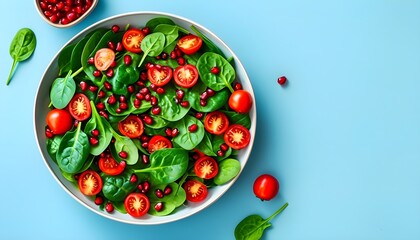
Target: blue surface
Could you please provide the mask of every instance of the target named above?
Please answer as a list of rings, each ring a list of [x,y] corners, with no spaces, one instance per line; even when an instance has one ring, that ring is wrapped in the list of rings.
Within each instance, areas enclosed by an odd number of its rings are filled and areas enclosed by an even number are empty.
[[[0,239],[233,239],[233,229],[245,216],[256,213],[266,218],[287,201],[290,205],[281,215],[272,220],[273,226],[268,229],[262,239],[420,239],[420,80],[420,1],[285,1],[271,0],[246,2],[218,0],[204,2],[180,0],[139,1],[125,0],[101,0],[94,12],[80,24],[68,29],[57,29],[45,23],[37,13],[31,0],[4,1],[0,2],[2,27],[0,42],[0,108],[2,112],[0,120],[0,141],[1,157]],[[256,140],[251,157],[240,178],[224,196],[204,211],[177,222],[155,226],[128,225],[104,218],[83,207],[64,191],[49,173],[38,151],[33,131],[33,102],[37,86],[44,70],[57,51],[74,35],[96,21],[120,13],[146,10],[167,12],[184,16],[205,26],[226,42],[240,58],[252,81],[258,105],[258,119]],[[8,54],[9,44],[17,30],[28,26],[37,34],[38,44],[32,59],[20,64],[10,85],[6,87],[5,83],[12,61]],[[262,202],[252,194],[252,182],[261,173],[271,173],[281,181],[280,195],[272,201]],[[285,74],[290,81],[286,87],[278,86],[276,79]]]

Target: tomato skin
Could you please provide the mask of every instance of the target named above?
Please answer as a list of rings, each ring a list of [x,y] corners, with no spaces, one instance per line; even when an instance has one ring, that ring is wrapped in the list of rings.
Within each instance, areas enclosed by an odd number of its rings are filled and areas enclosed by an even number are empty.
[[[204,126],[207,132],[212,133],[210,134],[220,135],[222,134],[228,129],[229,125],[229,120],[227,116],[222,112],[218,111],[213,111],[215,112],[208,113],[205,118],[204,121]]]
[[[188,64],[184,65],[181,65],[176,68],[173,75],[174,75],[174,79],[176,84],[181,87],[187,88],[191,88],[192,87],[197,83],[199,76],[197,68],[194,65]]]
[[[189,34],[179,39],[177,43],[178,48],[184,53],[188,55],[196,53],[201,47],[202,45],[202,39],[199,37],[195,35]]]
[[[137,138],[141,136],[143,134],[144,130],[144,125],[141,119],[137,116],[133,115],[129,115],[128,117],[118,123],[118,128],[121,133],[122,134],[130,138]]]
[[[205,156],[200,158],[195,162],[194,167],[194,171],[197,176],[201,178],[207,179],[211,179],[215,177],[218,174],[219,170],[218,164],[216,160],[211,157],[207,156]]]
[[[101,192],[103,184],[103,183],[102,179],[98,173],[92,170],[86,170],[79,176],[78,183],[80,191],[85,195],[89,196],[93,196]]]
[[[233,124],[229,126],[229,128],[225,131],[224,136],[224,140],[227,145],[232,148],[238,150],[244,148],[249,144],[250,140],[250,133],[248,129],[243,126],[239,124]]]
[[[253,187],[253,191],[256,196],[262,200],[268,201],[272,199],[278,194],[279,188],[279,183],[277,179],[273,176],[269,174],[263,174],[256,178],[254,182]]]
[[[244,114],[249,112],[252,106],[253,100],[251,95],[248,91],[244,90],[235,90],[231,95],[228,102],[230,108],[235,111],[239,113]]]
[[[81,93],[76,93],[71,100],[68,105],[68,109],[70,113],[76,120],[83,121],[87,119],[91,116],[92,111],[89,99],[85,94]]]
[[[139,29],[133,28],[131,28],[125,32],[122,39],[122,43],[124,47],[126,50],[134,53],[138,53],[142,52],[141,45],[141,43],[145,36],[146,36],[144,32]]]
[[[119,163],[113,158],[111,154],[105,154],[105,156],[100,157],[98,161],[98,165],[101,171],[108,175],[115,176],[121,174],[124,170],[126,166],[126,162],[124,161],[122,161]]]
[[[150,82],[159,87],[163,86],[170,82],[170,79],[171,81],[173,74],[173,69],[167,66],[158,66],[154,65],[147,70],[147,75]]]
[[[186,192],[186,197],[188,201],[193,202],[200,202],[204,200],[207,196],[208,195],[208,191],[207,186],[203,183],[197,180],[192,179],[190,180],[189,180],[183,184],[183,187]]]
[[[49,112],[48,113],[46,117],[46,122],[50,130],[55,134],[60,135],[65,133],[71,129],[73,125],[73,119],[71,115],[67,110],[61,109],[54,109]]]
[[[94,64],[97,70],[101,71],[105,71],[106,70],[111,66],[115,59],[115,53],[112,49],[106,48],[101,48],[103,49],[99,49],[95,54],[94,59]]]
[[[125,198],[124,202],[124,206],[128,214],[132,216],[137,218],[146,215],[150,208],[150,201],[148,197],[145,194],[141,193],[131,193]]]
[[[149,140],[148,147],[148,151],[151,153],[157,150],[164,148],[172,148],[172,142],[167,138],[163,136],[159,135],[155,135]]]

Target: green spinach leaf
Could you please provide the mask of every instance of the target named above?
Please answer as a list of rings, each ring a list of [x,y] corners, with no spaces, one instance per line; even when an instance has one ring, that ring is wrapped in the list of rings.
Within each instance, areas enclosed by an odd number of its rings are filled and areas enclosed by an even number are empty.
[[[101,176],[103,179],[103,186],[102,191],[105,197],[111,201],[119,202],[124,200],[126,196],[136,188],[138,183],[134,183],[130,182],[130,179],[133,173],[134,172],[126,170],[122,174],[115,176],[110,176],[103,173],[102,172]]]
[[[139,67],[141,66],[143,62],[147,55],[148,56],[155,57],[162,53],[163,50],[165,46],[165,39],[166,39],[164,34],[160,32],[156,32],[148,35],[142,40],[141,44],[141,48],[143,51],[143,56],[138,66]]]
[[[53,83],[51,89],[50,93],[50,97],[52,104],[55,108],[62,109],[66,107],[74,95],[76,90],[76,85],[74,79],[71,74],[73,72],[69,71],[67,75],[63,78],[56,78]]]
[[[232,158],[228,158],[219,162],[219,171],[218,173],[213,180],[216,185],[222,185],[228,182],[234,178],[239,174],[241,167],[240,162],[237,160]]]
[[[171,124],[170,125],[171,128],[177,128],[179,132],[172,140],[175,143],[187,150],[191,150],[195,148],[196,146],[200,144],[204,137],[205,131],[203,123],[193,116],[187,115],[185,117],[178,121]],[[194,124],[198,125],[197,126],[197,131],[193,132],[189,132],[189,127]]]
[[[98,137],[98,144],[96,145],[91,146],[90,151],[91,155],[97,156],[104,152],[110,143],[112,139],[111,125],[109,123],[105,118],[99,115],[93,102],[94,101],[90,101],[91,106],[92,110],[92,116],[86,125],[84,131],[87,135],[91,136],[91,134],[92,130],[97,129],[100,133]]]
[[[208,87],[214,89],[212,90],[218,91],[226,87],[232,92],[234,91],[231,85],[231,83],[235,80],[236,76],[235,70],[229,62],[225,58],[218,54],[210,52],[205,52],[199,59],[196,66],[198,70],[200,78]],[[220,71],[219,74],[214,74],[210,71],[214,67],[218,67]]]
[[[186,200],[186,194],[185,190],[176,183],[174,182],[173,182],[169,184],[165,184],[157,185],[153,186],[150,192],[150,194],[148,194],[149,199],[152,206],[158,203],[162,203],[164,204],[164,208],[160,211],[156,211],[154,208],[150,208],[148,213],[155,216],[163,216],[167,215],[171,213],[178,207],[182,205]],[[172,190],[171,194],[166,195],[162,198],[158,198],[155,194],[156,190],[160,189],[162,190],[166,188],[166,187],[170,187]]]

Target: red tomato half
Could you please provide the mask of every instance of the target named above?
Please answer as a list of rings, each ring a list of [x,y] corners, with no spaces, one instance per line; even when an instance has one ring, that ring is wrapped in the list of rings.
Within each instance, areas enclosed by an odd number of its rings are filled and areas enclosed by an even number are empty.
[[[92,170],[85,170],[79,177],[78,181],[78,185],[80,190],[84,195],[91,196],[98,194],[101,190],[103,185],[103,181],[98,173]]]
[[[188,181],[184,183],[183,187],[186,192],[186,197],[188,201],[194,202],[198,202],[202,201],[206,198],[208,194],[208,190],[206,185],[203,183],[197,180],[188,180]]]
[[[222,112],[218,111],[213,111],[215,112],[208,113],[205,118],[204,121],[204,126],[207,131],[208,132],[217,135],[219,135],[225,132],[229,126],[229,121],[227,116]]]
[[[242,114],[247,113],[249,112],[252,106],[253,100],[251,95],[248,91],[244,90],[235,90],[231,95],[228,102],[230,108],[235,111]]]
[[[115,53],[112,49],[106,48],[101,48],[103,49],[99,49],[95,54],[94,59],[94,64],[96,68],[100,71],[104,71],[108,69],[114,61],[115,59]]]
[[[216,160],[208,156],[205,156],[200,158],[195,162],[194,167],[194,171],[197,176],[201,178],[208,179],[214,178],[218,173],[219,169]]]
[[[239,124],[232,124],[226,131],[224,134],[224,140],[227,145],[236,150],[244,148],[249,144],[250,140],[250,133],[248,129],[243,126]]]
[[[119,162],[119,163],[113,158],[111,154],[105,154],[105,156],[99,158],[101,159],[98,160],[98,164],[101,171],[108,175],[109,175],[113,176],[118,175],[123,172],[126,166],[126,162],[124,161]]]
[[[127,30],[123,36],[122,41],[122,43],[125,49],[128,51],[135,53],[139,53],[142,51],[141,47],[141,43],[145,36],[146,36],[144,32],[139,29],[133,28],[128,30]]]
[[[82,93],[76,93],[73,97],[68,105],[68,109],[70,113],[76,120],[83,121],[87,119],[91,116],[92,109],[91,108],[90,102],[87,96]]]
[[[188,64],[184,65],[182,65],[176,68],[174,72],[174,79],[176,84],[182,87],[186,88],[190,88],[194,86],[197,82],[199,77],[197,68],[194,65]]]
[[[202,40],[200,37],[190,34],[179,39],[177,45],[181,51],[185,53],[186,54],[193,54],[199,50],[202,45]]]
[[[56,134],[60,135],[65,133],[71,129],[73,125],[73,120],[71,115],[67,110],[61,109],[54,109],[47,113],[46,122],[50,130],[55,134]]]
[[[159,87],[162,86],[166,85],[172,78],[173,73],[172,68],[166,66],[154,65],[147,70],[147,75],[150,82]]]
[[[148,151],[151,153],[157,150],[165,148],[172,148],[172,144],[170,140],[163,136],[159,135],[154,135],[150,140],[148,144]]]
[[[142,120],[137,116],[133,115],[129,115],[128,117],[118,123],[118,128],[121,133],[122,134],[130,138],[137,138],[141,136],[143,134],[144,130],[144,126]]]
[[[141,193],[130,193],[125,199],[124,204],[125,210],[126,208],[127,213],[134,217],[140,217],[144,215],[149,211],[150,207],[150,202],[148,198],[145,194]]]
[[[267,201],[273,199],[277,194],[279,190],[279,183],[277,179],[273,176],[268,174],[261,174],[254,182],[253,187],[253,191],[256,196],[262,200],[266,200]]]

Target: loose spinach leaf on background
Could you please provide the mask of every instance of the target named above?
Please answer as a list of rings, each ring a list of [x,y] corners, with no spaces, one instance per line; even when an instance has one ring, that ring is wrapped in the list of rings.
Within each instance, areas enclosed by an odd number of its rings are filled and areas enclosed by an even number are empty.
[[[268,218],[264,220],[261,216],[255,214],[247,217],[240,222],[236,227],[234,231],[235,239],[238,240],[260,240],[266,228],[270,227],[272,223],[269,223],[269,221],[284,210],[288,205],[286,202],[283,206],[272,215]]]
[[[7,80],[6,85],[9,85],[10,82],[18,62],[19,62],[23,61],[27,59],[32,55],[35,50],[36,46],[36,37],[34,33],[31,29],[27,28],[22,28],[17,32],[12,41],[9,49],[9,53],[10,55],[13,59],[13,63]]]

